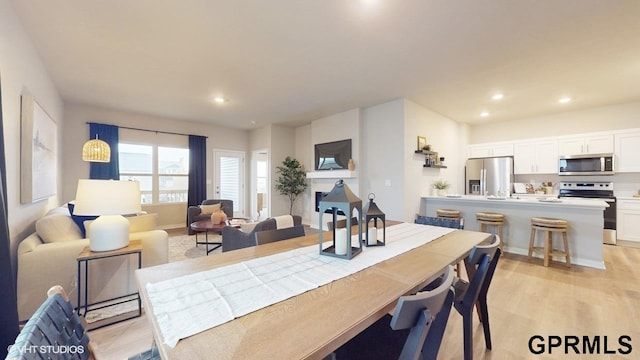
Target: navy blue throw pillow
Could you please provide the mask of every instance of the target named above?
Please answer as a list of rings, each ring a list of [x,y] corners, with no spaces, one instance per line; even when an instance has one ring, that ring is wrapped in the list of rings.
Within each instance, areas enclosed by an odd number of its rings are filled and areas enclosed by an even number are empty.
[[[83,238],[87,237],[86,236],[86,230],[84,225],[84,221],[89,220],[93,220],[97,218],[98,217],[97,215],[93,216],[84,216],[74,215],[74,210],[75,204],[71,203],[68,203],[68,208],[71,215],[72,220],[74,221],[81,231]]]

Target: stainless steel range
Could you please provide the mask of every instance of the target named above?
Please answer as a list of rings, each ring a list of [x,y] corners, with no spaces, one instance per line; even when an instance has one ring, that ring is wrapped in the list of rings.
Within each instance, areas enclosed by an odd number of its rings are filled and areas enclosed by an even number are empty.
[[[616,199],[614,195],[614,186],[612,182],[560,182],[559,197],[585,198],[590,199],[600,199],[608,203],[609,207],[604,210],[604,235],[603,242],[607,244],[616,244]]]

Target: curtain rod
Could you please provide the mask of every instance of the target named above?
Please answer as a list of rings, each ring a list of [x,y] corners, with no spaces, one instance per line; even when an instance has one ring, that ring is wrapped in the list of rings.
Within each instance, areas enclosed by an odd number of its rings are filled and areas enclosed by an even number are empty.
[[[141,131],[152,132],[158,133],[176,135],[189,136],[192,134],[188,134],[180,133],[163,131],[146,129],[121,126],[115,125],[119,128]],[[86,122],[86,124],[96,124],[103,125],[100,123],[90,122]],[[204,137],[208,139],[208,138],[209,137],[205,136]]]

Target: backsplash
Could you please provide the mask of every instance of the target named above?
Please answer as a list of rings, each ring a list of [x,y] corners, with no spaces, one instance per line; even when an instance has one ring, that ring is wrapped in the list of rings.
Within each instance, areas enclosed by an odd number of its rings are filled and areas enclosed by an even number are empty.
[[[622,173],[609,176],[560,176],[556,174],[544,174],[514,175],[514,182],[523,183],[529,183],[533,184],[535,190],[537,188],[544,182],[553,182],[554,193],[558,193],[558,183],[564,181],[575,181],[604,182],[614,182],[614,191],[616,196],[632,196],[633,194],[637,194],[640,189],[640,173]]]

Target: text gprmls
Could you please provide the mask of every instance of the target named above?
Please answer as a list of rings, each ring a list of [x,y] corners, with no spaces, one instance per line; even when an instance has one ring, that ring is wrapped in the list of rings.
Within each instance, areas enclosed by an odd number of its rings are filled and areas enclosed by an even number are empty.
[[[560,353],[565,354],[590,354],[594,355],[613,354],[629,355],[632,351],[631,337],[627,335],[622,335],[617,338],[617,342],[612,340],[607,336],[585,336],[563,335],[565,336],[551,335],[546,336],[538,335],[534,335],[529,339],[528,346],[530,352],[537,355],[544,354]]]

